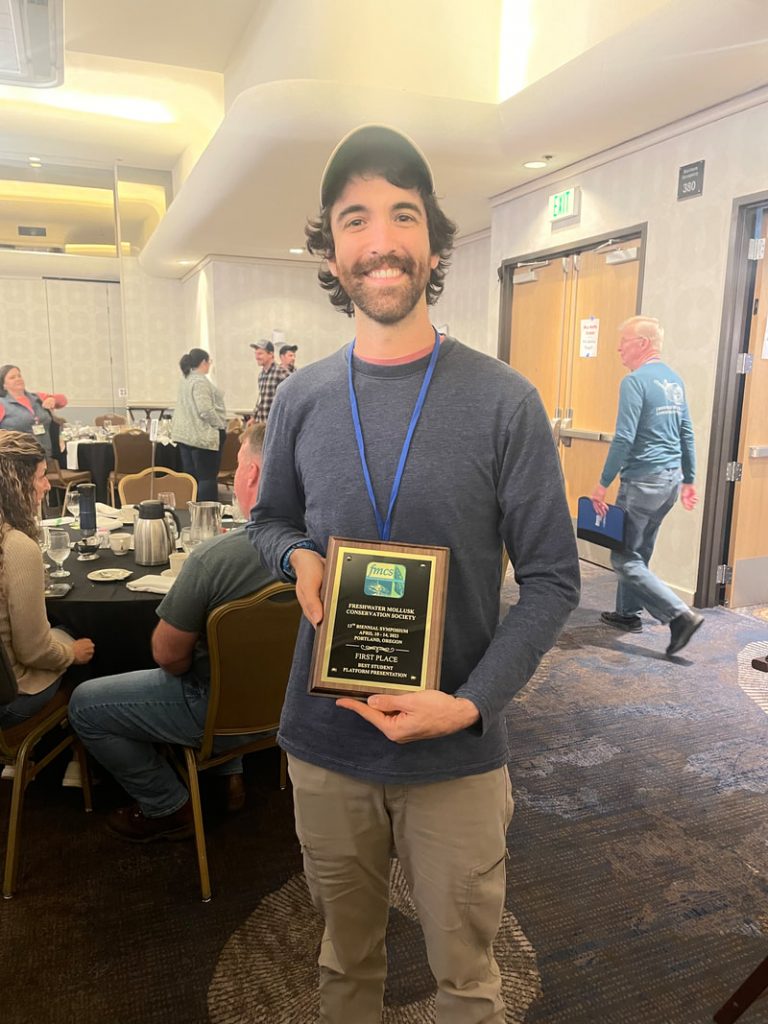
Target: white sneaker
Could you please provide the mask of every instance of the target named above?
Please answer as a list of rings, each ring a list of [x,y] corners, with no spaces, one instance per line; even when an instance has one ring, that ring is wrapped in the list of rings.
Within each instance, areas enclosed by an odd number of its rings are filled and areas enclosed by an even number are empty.
[[[15,765],[5,765],[2,770],[2,773],[0,773],[0,779],[4,779],[13,780],[15,777]]]
[[[62,787],[82,788],[82,780],[80,764],[77,759],[72,759],[67,766],[62,781]]]

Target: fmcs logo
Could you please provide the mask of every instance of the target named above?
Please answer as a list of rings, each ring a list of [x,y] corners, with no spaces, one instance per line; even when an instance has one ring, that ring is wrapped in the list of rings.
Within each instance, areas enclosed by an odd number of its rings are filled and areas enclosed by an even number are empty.
[[[404,597],[405,587],[406,570],[405,565],[394,563],[369,562],[366,568],[364,588],[364,593],[369,596],[399,598]]]

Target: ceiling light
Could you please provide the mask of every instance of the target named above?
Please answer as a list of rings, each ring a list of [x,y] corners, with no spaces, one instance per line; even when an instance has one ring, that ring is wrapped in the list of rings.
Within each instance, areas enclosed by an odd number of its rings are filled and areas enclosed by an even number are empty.
[[[542,169],[548,166],[549,161],[551,161],[552,157],[551,155],[544,155],[540,158],[525,162],[523,166],[528,169]]]
[[[42,162],[40,158],[35,156],[30,156],[28,159],[29,165],[32,167],[38,168],[42,166]]]
[[[295,255],[300,255],[304,253],[304,249],[302,248],[290,248],[288,253]]]
[[[89,114],[145,123],[164,124],[175,123],[174,113],[163,103],[155,100],[129,96],[98,94],[62,87],[50,91],[40,90],[25,90],[20,102],[43,105],[80,114]],[[18,91],[15,87],[0,85],[0,99],[19,100]]]

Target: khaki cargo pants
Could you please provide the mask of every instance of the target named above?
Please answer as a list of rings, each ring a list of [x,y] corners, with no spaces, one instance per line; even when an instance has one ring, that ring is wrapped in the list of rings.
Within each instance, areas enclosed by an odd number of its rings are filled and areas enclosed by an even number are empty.
[[[500,924],[505,898],[506,832],[514,810],[507,767],[478,775],[424,785],[374,784],[320,768],[289,756],[289,770],[293,786],[297,831],[303,849],[305,873],[314,904],[324,919],[325,929],[319,957],[321,1020],[324,1024],[380,1024],[386,971],[385,937],[389,907],[390,856],[399,857],[423,930],[429,964],[437,982],[437,1024],[505,1024],[499,972],[491,947]]]

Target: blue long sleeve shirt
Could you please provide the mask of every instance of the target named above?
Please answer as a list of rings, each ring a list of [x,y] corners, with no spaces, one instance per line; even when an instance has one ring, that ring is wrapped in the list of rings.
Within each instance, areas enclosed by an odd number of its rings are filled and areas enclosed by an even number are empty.
[[[652,361],[644,364],[625,377],[621,385],[615,434],[600,479],[600,485],[607,488],[618,474],[624,479],[634,479],[670,468],[681,467],[684,483],[693,484],[695,477],[695,451],[693,431],[682,380],[670,367],[661,362]]]
[[[302,619],[280,726],[279,744],[293,756],[328,769],[377,782],[422,783],[487,772],[509,761],[504,708],[525,684],[557,636],[579,596],[578,557],[552,433],[540,399],[530,383],[501,363],[446,337],[409,452],[392,520],[392,541],[446,546],[451,549],[440,689],[472,700],[481,714],[479,726],[445,736],[397,745],[355,714],[337,707],[334,701],[306,693],[315,633],[307,619]],[[267,566],[279,575],[284,553],[295,543],[308,538],[324,554],[329,536],[376,540],[378,534],[362,473],[350,411],[346,348],[294,374],[278,389],[268,425],[260,492],[247,530]],[[398,458],[429,358],[393,365],[371,364],[354,357],[354,380],[373,490],[381,507],[389,496]],[[502,542],[510,555],[521,596],[499,624],[499,594]]]

